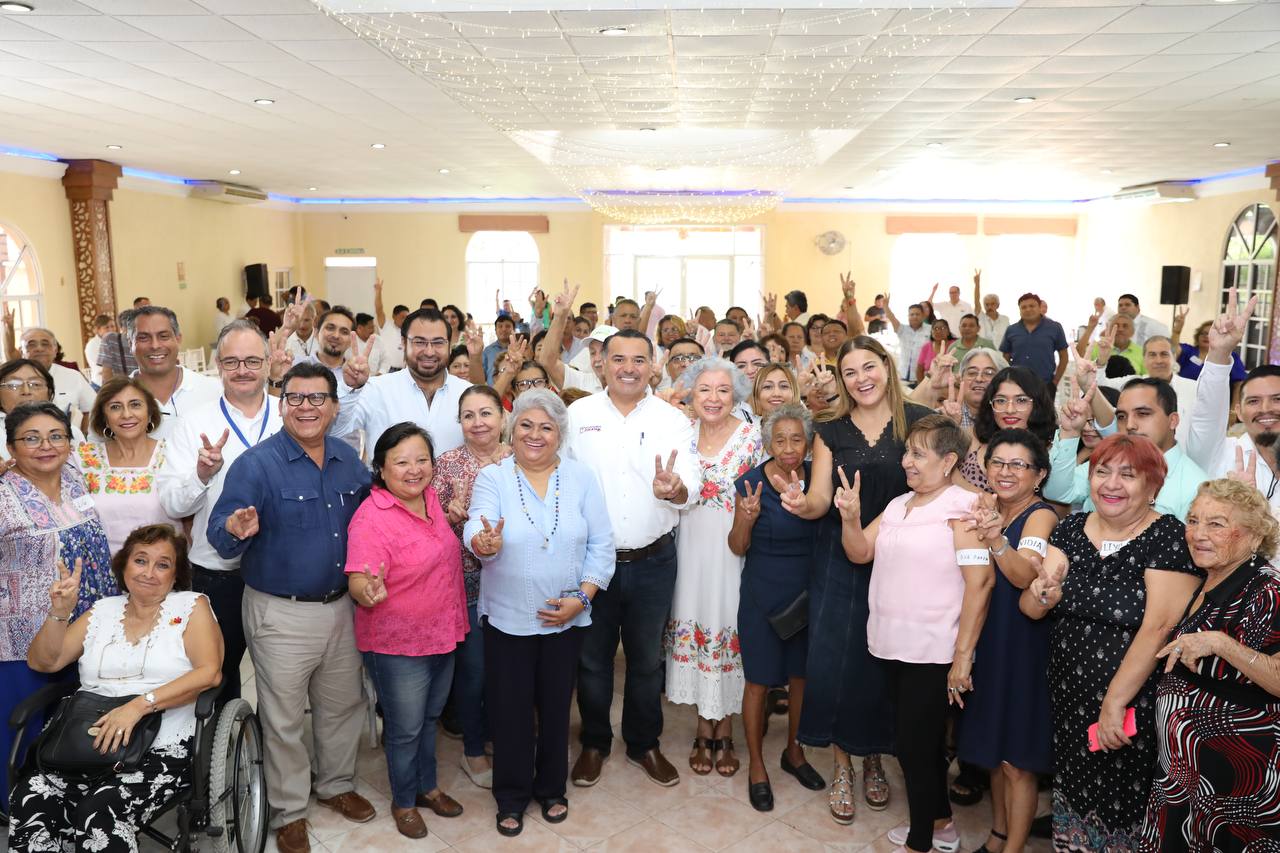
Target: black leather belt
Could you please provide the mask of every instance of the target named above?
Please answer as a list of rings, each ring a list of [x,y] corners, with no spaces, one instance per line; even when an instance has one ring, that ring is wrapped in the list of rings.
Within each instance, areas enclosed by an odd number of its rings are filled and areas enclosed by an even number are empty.
[[[668,532],[648,545],[637,549],[620,549],[616,551],[615,563],[627,563],[639,561],[652,556],[674,541],[674,532]]]
[[[332,591],[323,595],[317,596],[286,595],[271,593],[271,595],[296,602],[307,603],[318,603],[327,604],[336,601],[344,596],[348,593],[348,588],[344,587]]]

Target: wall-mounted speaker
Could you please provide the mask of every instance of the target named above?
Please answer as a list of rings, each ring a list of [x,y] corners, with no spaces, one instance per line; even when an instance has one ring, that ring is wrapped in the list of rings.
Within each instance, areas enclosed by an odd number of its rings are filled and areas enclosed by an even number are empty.
[[[269,294],[268,277],[268,271],[266,263],[259,263],[245,266],[244,270],[246,299],[256,299]]]
[[[1183,305],[1187,304],[1189,297],[1190,277],[1191,271],[1189,267],[1183,266],[1163,266],[1161,284],[1161,304],[1168,305]]]

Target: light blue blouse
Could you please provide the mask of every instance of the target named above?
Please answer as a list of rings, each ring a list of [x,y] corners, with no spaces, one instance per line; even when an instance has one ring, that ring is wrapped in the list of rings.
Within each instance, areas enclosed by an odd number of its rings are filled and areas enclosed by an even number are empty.
[[[606,589],[615,571],[615,553],[610,518],[595,474],[582,463],[563,457],[550,479],[545,498],[540,498],[516,467],[512,456],[480,470],[474,485],[462,540],[469,550],[473,535],[483,530],[482,515],[493,525],[503,518],[502,547],[494,557],[478,556],[482,563],[478,613],[504,633],[520,636],[557,633],[560,629],[543,625],[537,614],[549,598],[559,598],[562,591],[576,589],[585,581]],[[589,610],[578,615],[567,627],[585,627],[591,623]]]

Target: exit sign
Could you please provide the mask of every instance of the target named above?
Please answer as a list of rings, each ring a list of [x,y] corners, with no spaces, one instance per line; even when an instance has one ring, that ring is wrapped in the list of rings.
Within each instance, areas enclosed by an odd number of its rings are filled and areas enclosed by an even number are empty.
[[[335,254],[340,256],[343,255],[361,255],[365,254],[365,250],[362,248],[335,248]]]

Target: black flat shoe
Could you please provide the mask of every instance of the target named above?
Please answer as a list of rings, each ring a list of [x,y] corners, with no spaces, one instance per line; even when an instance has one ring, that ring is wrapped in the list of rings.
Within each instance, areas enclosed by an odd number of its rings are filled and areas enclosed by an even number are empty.
[[[1006,843],[1008,839],[1007,835],[998,832],[993,829],[990,832],[990,836]],[[981,847],[974,851],[974,853],[992,853],[990,852],[985,842]]]
[[[508,837],[515,837],[522,833],[524,815],[521,813],[498,813],[496,817],[496,827],[498,832],[502,835]],[[505,827],[502,825],[504,820],[513,820],[517,823],[514,828]]]
[[[750,804],[755,810],[763,812],[772,811],[774,807],[774,798],[770,782],[766,781],[757,783],[749,783],[748,791]]]
[[[1052,819],[1052,814],[1046,814],[1035,818],[1032,823],[1030,833],[1031,837],[1050,839],[1053,837]]]
[[[555,797],[540,801],[542,818],[549,823],[560,823],[567,819],[568,815],[568,801],[563,797]],[[552,816],[548,813],[555,805],[561,805],[565,807],[565,811],[557,816]]]
[[[806,761],[798,765],[792,765],[789,761],[785,750],[780,758],[780,765],[782,770],[795,777],[802,786],[810,790],[820,790],[826,787],[826,783],[819,773]]]

